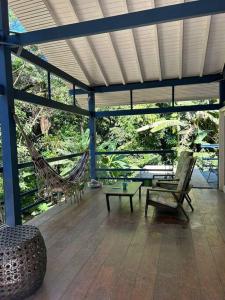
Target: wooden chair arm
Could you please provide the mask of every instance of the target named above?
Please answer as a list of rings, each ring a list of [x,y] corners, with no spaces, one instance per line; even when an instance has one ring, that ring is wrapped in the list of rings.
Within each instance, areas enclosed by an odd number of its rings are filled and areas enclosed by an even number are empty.
[[[161,182],[168,182],[170,184],[177,184],[177,182],[180,180],[178,179],[160,179],[158,180],[159,184]],[[178,181],[176,182],[174,182],[174,181]]]
[[[153,174],[153,179],[157,178],[158,177],[170,177],[174,178],[175,175],[173,174]],[[169,179],[163,179],[166,180],[171,180]]]
[[[181,193],[186,194],[187,192],[188,191],[175,190],[169,189],[157,188],[153,188],[151,189],[147,189],[147,194],[149,194],[149,192],[166,192],[179,194]]]

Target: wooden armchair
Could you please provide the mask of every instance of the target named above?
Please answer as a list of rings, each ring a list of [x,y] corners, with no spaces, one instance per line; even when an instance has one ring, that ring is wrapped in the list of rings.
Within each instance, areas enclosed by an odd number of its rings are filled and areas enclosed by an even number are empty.
[[[151,205],[155,207],[167,208],[172,211],[181,211],[185,216],[187,220],[190,220],[186,212],[183,207],[184,198],[193,211],[193,206],[191,205],[191,201],[189,195],[188,195],[192,187],[190,184],[190,181],[196,160],[195,158],[189,156],[184,160],[179,180],[176,184],[171,184],[170,188],[154,187],[147,190],[146,201],[145,212],[145,216],[147,216],[148,206]]]
[[[166,181],[171,181],[178,182],[180,177],[181,171],[182,173],[182,168],[183,164],[187,157],[193,156],[193,152],[187,151],[182,151],[179,156],[177,165],[176,172],[173,174],[167,174],[153,175],[153,179],[152,184],[153,187],[159,186],[160,188],[161,181],[165,182]]]

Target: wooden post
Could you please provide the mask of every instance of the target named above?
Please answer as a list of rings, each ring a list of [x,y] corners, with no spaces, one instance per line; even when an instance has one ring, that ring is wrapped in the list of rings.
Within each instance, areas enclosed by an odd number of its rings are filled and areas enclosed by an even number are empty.
[[[3,175],[4,185],[4,195],[6,223],[8,225],[13,226],[17,224],[21,224],[20,202],[19,191],[18,166],[16,136],[16,125],[13,117],[14,107],[13,84],[12,74],[11,51],[6,45],[0,44],[0,83],[4,88],[4,95],[0,96],[0,114],[2,138]],[[8,0],[4,0],[0,2],[0,41],[4,41],[8,37],[9,33],[8,10]]]
[[[95,179],[97,178],[96,173],[96,131],[95,109],[95,96],[94,92],[90,92],[89,94],[88,101],[90,116],[89,121],[90,139],[90,175],[91,179]]]

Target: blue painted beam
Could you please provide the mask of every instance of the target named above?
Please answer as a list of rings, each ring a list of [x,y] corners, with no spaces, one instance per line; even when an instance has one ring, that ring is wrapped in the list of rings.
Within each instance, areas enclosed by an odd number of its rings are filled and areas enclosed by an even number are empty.
[[[70,75],[56,67],[45,60],[37,56],[30,52],[25,49],[23,49],[18,56],[31,63],[57,76],[66,81],[76,85],[78,87],[82,90],[87,92],[91,90],[91,88],[87,85],[79,80]],[[18,48],[13,48],[10,50],[14,53],[13,54],[17,55],[18,51]]]
[[[37,192],[38,192],[38,189],[36,188],[31,190],[30,190],[20,193],[20,198],[28,196],[33,195]]]
[[[75,154],[71,154],[57,157],[49,158],[47,158],[46,161],[50,163],[53,162],[69,159],[70,159],[81,156],[82,155],[84,154],[82,153],[73,153]],[[26,163],[22,163],[18,164],[18,169],[21,169],[33,166],[33,162],[24,162]],[[0,171],[1,173],[1,169],[0,167]]]
[[[46,202],[46,199],[42,199],[44,198],[40,199],[37,201],[36,201],[33,203],[29,205],[24,207],[21,209],[21,213],[23,213],[32,208],[39,205],[40,204]]]
[[[156,172],[161,171],[168,172],[168,171],[172,172],[173,170],[173,166],[170,167],[172,168],[166,168],[168,169],[162,168],[157,168],[159,169],[151,168],[142,168],[136,169],[138,168],[131,169],[133,168],[124,168],[126,169],[118,168],[100,168],[96,169],[97,172],[101,172],[106,171],[111,172],[115,171],[126,172],[130,172],[145,171],[143,172],[152,171]]]
[[[73,153],[75,154],[71,154],[57,157],[49,158],[47,158],[46,161],[50,162],[54,162],[63,160],[70,159],[83,155],[83,153]],[[19,163],[18,165],[18,169],[22,169],[34,166],[32,161],[28,161],[30,162]],[[4,172],[3,171],[3,167],[1,165],[0,167],[0,173]]]
[[[0,84],[3,86],[5,91],[4,95],[0,96],[0,119],[1,123],[2,145],[3,171],[4,193],[5,220],[7,225],[14,226],[21,223],[20,204],[19,192],[20,194],[18,171],[17,166],[18,162],[17,155],[16,128],[13,116],[14,108],[13,81],[12,74],[11,51],[7,46],[0,43]],[[0,33],[1,31],[0,41],[4,41],[9,33],[8,10],[8,1],[6,0],[0,2]]]
[[[118,180],[116,181],[122,180],[122,181],[126,180],[135,181],[133,182],[138,181],[142,181],[144,182],[146,180],[152,180],[152,178],[146,177],[99,177],[96,179],[101,180]]]
[[[59,102],[53,100],[49,100],[43,97],[38,96],[33,94],[22,91],[21,90],[13,89],[15,99],[34,104],[43,106],[60,110],[85,116],[89,116],[90,115],[89,111],[85,110],[73,105],[69,105]]]
[[[96,122],[94,114],[95,112],[95,96],[94,92],[90,92],[88,97],[88,101],[90,116],[89,121],[90,139],[90,147],[89,145],[90,153],[90,175],[91,179],[96,179],[96,157],[95,153],[96,149]]]
[[[223,75],[220,73],[217,74],[205,75],[201,77],[196,76],[192,77],[188,77],[180,79],[175,78],[173,79],[167,79],[160,81],[147,81],[142,83],[138,82],[132,83],[128,83],[125,85],[121,84],[117,84],[106,86],[94,86],[92,87],[96,94],[97,93],[117,92],[120,91],[128,91],[142,89],[154,88],[167,87],[186,85],[198,84],[209,83],[223,79]],[[86,94],[86,92],[80,89],[76,89],[76,95],[85,94]],[[70,94],[72,95],[74,90],[70,90]]]
[[[220,99],[220,103],[223,107],[225,104],[225,80],[221,80],[219,83],[219,91]]]
[[[115,151],[111,151],[97,152],[94,154],[99,155],[112,155],[116,154],[121,155],[129,155],[146,154],[163,154],[174,153],[174,151],[169,149],[165,149],[161,150],[131,150]]]
[[[116,31],[134,28],[162,23],[175,21],[183,19],[192,18],[221,13],[225,12],[225,0],[200,0],[194,2],[172,5],[125,14],[99,19],[61,26],[29,32],[18,34],[9,37],[8,42],[17,45],[26,45],[37,44],[61,40],[82,37]]]
[[[175,105],[175,86],[172,86],[172,107],[176,106]]]
[[[2,85],[0,85],[0,95],[4,95],[5,90],[4,92],[4,86]]]
[[[130,109],[133,109],[133,90],[130,90]]]
[[[225,80],[225,63],[222,71],[222,75],[224,81]]]
[[[116,116],[128,116],[133,115],[154,114],[158,114],[180,112],[186,112],[203,111],[214,110],[218,110],[221,108],[221,104],[206,104],[208,105],[203,105],[183,106],[166,107],[158,108],[153,108],[139,109],[127,110],[107,111],[100,111],[95,113],[95,117],[98,118]]]

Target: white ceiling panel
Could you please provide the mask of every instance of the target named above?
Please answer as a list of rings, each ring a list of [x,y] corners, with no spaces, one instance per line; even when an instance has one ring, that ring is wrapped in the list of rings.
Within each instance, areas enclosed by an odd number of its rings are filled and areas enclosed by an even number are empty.
[[[217,15],[191,19],[120,31],[81,38],[38,45],[41,50],[50,62],[76,78],[90,85],[101,85],[124,84],[132,82],[137,82],[199,76],[221,72],[225,62],[225,13]],[[188,0],[84,0],[9,0],[10,6],[27,31],[29,31],[105,17],[170,5],[192,1]],[[137,103],[147,103],[172,100],[168,88],[134,91]],[[218,96],[217,87],[208,85],[210,88],[195,88],[191,86],[177,89],[177,97],[184,100],[190,97]],[[114,105],[125,103],[129,104],[129,92],[112,94],[98,95],[95,102],[100,106],[105,104]],[[81,103],[87,101],[81,97]]]

